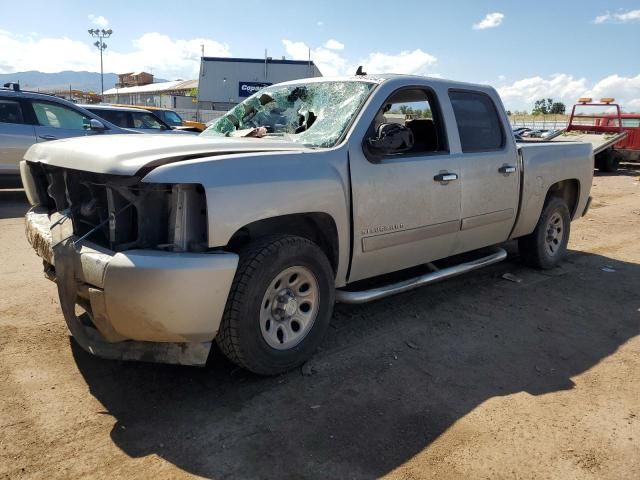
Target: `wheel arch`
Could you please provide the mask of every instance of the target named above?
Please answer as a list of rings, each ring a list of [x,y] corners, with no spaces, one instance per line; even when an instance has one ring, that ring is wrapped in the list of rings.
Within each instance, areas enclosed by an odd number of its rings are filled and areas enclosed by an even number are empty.
[[[548,203],[550,199],[556,197],[564,200],[570,213],[571,220],[576,217],[578,204],[580,197],[580,181],[574,178],[572,179],[567,179],[559,181],[551,185],[548,190],[545,198],[544,205]]]
[[[568,178],[551,183],[545,191],[542,187],[540,178],[540,187],[539,194],[523,194],[521,209],[518,219],[510,236],[509,239],[518,238],[530,234],[535,228],[544,208],[552,198],[561,198],[567,205],[572,220],[580,217],[582,213],[580,209],[580,202],[582,190],[582,186],[580,180],[573,178]]]
[[[328,258],[335,275],[338,271],[340,248],[336,221],[330,214],[323,212],[305,212],[288,214],[264,218],[250,223],[236,230],[230,238],[227,246],[228,250],[236,251],[249,242],[265,236],[276,234],[286,234],[299,236],[308,239],[318,245]]]

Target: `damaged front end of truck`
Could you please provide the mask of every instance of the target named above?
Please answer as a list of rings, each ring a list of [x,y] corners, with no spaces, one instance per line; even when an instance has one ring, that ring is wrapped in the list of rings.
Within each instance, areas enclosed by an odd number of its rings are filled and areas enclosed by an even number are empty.
[[[70,331],[78,343],[92,354],[111,359],[155,361],[191,365],[202,365],[206,362],[237,264],[237,255],[221,251],[209,251],[207,241],[207,209],[204,189],[199,184],[159,184],[145,183],[135,176],[124,176],[82,171],[34,162],[22,162],[21,169],[24,185],[33,207],[26,217],[26,237],[43,261],[46,276],[57,283],[61,308]]]

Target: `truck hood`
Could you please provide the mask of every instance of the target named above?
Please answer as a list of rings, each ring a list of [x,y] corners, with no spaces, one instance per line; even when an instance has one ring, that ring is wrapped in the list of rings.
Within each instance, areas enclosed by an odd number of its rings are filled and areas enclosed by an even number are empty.
[[[270,138],[261,138],[205,137],[194,135],[110,135],[72,138],[45,143],[34,144],[25,154],[25,160],[32,162],[39,162],[55,166],[98,173],[121,175],[135,175],[142,176],[157,166],[191,159],[230,154],[287,151],[304,151],[310,148],[293,142]]]

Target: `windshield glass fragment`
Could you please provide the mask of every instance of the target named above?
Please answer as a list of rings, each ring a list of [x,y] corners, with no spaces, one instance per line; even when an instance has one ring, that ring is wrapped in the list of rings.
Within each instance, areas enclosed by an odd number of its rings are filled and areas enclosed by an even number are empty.
[[[213,123],[201,135],[209,136],[275,137],[314,147],[331,147],[339,140],[373,88],[376,84],[360,81],[329,81],[304,84],[278,85],[262,89],[233,108]]]

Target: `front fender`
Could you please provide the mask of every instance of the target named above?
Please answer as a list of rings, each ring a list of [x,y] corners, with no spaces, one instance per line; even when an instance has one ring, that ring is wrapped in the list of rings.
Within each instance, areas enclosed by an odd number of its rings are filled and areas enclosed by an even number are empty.
[[[348,265],[350,248],[350,208],[349,183],[346,149],[338,148],[320,151],[294,152],[283,152],[230,155],[213,159],[200,159],[162,166],[149,173],[142,181],[157,183],[199,183],[204,187],[206,194],[208,225],[208,245],[212,248],[225,246],[237,230],[253,222],[283,215],[319,212],[331,215],[336,225],[340,247],[338,268],[336,279],[338,285],[343,285]]]

